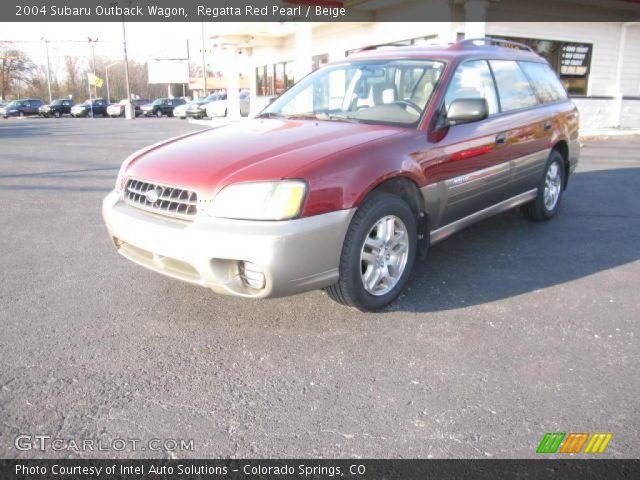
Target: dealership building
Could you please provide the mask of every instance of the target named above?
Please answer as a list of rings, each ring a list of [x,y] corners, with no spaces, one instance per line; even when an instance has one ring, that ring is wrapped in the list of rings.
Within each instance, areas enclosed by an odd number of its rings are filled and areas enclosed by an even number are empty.
[[[251,91],[252,111],[257,112],[272,97],[279,94],[301,77],[327,63],[341,60],[362,48],[374,46],[389,48],[401,45],[444,45],[466,38],[494,37],[525,43],[547,59],[558,74],[580,111],[584,130],[606,127],[640,127],[640,17],[638,0],[539,0],[535,1],[465,0],[442,0],[438,12],[451,21],[425,22],[397,22],[406,18],[425,18],[424,0],[361,0],[353,3],[350,12],[359,21],[322,23],[219,23],[215,25],[216,36],[209,38],[219,63],[222,67],[226,86],[230,91],[247,86]],[[597,18],[599,22],[575,21]],[[230,106],[230,115],[234,116],[234,108]]]

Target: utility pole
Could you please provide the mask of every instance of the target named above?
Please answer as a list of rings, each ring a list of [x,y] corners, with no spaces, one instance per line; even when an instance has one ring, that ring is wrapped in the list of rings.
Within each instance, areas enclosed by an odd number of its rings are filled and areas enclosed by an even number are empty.
[[[44,37],[41,37],[41,40],[44,42],[45,46],[47,61],[47,81],[49,98],[49,102],[51,105],[52,101],[51,81],[50,68],[50,61],[48,45],[49,41]]]
[[[205,23],[201,21],[202,35],[202,60],[203,82],[203,96],[206,97],[207,95],[207,77],[206,60],[205,53],[206,49],[205,36]]]
[[[186,39],[186,43],[187,63],[187,68],[188,76],[187,80],[191,79],[190,78],[190,71],[191,73],[190,64],[190,58],[189,41],[190,40]],[[183,86],[183,98],[186,98],[186,87],[184,83]]]
[[[124,55],[125,77],[127,96],[128,102],[125,106],[125,118],[130,119],[135,119],[131,103],[131,96],[129,79],[128,58],[127,49],[126,30],[124,18],[123,14],[122,24],[123,46]]]

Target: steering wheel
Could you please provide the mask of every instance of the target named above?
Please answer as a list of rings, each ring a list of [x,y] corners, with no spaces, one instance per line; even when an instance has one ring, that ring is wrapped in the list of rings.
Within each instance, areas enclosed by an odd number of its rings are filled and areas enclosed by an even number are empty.
[[[410,101],[406,100],[397,100],[392,103],[403,105],[412,109],[420,116],[422,112],[422,108],[421,108],[416,104]]]

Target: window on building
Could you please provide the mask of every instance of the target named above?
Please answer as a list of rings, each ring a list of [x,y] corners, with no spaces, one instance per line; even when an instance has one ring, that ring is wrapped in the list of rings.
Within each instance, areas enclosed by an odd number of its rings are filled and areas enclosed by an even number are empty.
[[[459,99],[482,98],[487,100],[490,115],[499,112],[498,102],[495,85],[488,65],[485,60],[466,61],[458,67],[445,95],[445,107],[447,110],[453,101]]]
[[[266,66],[256,67],[256,87],[258,96],[267,96],[268,86],[266,82]]]
[[[256,68],[256,87],[258,96],[270,96],[279,95],[294,84],[293,73],[293,62],[281,62],[274,64],[262,66]]]
[[[587,95],[588,82],[591,68],[591,61],[593,44],[515,37],[502,36],[497,38],[501,38],[522,43],[529,46],[538,54],[547,60],[553,69],[558,75],[566,90],[569,94],[582,95]]]
[[[520,65],[529,79],[540,100],[544,103],[551,103],[567,99],[567,95],[562,85],[554,71],[547,65],[542,63],[528,62],[520,62]]]
[[[294,70],[293,61],[289,61],[284,63],[285,81],[285,88],[287,89],[291,87],[295,83],[294,76]]]
[[[285,82],[285,63],[278,63],[274,65],[275,74],[274,77],[275,78],[274,91],[276,95],[278,95],[285,91],[286,87]]]
[[[513,61],[497,60],[491,60],[490,65],[494,75],[499,96],[500,107],[503,112],[526,108],[537,105],[538,101],[530,84],[517,62]]]

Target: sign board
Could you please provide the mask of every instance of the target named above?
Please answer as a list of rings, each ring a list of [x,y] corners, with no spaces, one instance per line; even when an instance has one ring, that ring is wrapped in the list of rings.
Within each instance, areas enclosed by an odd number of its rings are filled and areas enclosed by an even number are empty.
[[[148,84],[185,84],[189,82],[189,61],[186,59],[167,59],[165,60],[159,59],[148,60]]]
[[[560,75],[581,76],[585,76],[589,73],[592,45],[588,44],[566,43],[562,45],[560,53]]]

